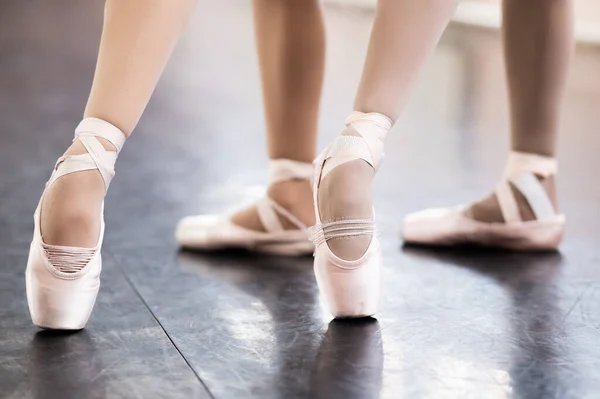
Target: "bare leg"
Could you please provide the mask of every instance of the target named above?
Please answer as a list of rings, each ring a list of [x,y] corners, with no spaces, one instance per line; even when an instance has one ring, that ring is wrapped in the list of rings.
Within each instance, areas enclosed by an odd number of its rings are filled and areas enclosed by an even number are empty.
[[[447,0],[380,0],[378,6],[366,61],[361,82],[355,102],[355,110],[363,112],[375,112],[383,114],[393,120],[397,119],[409,97],[411,87],[423,63],[435,47],[455,8],[455,2]],[[361,160],[355,160],[337,167],[320,183],[318,203],[322,221],[345,219],[368,219],[372,217],[372,206],[371,183],[374,173],[373,167]],[[336,255],[348,260],[357,259],[364,253],[370,242],[370,236],[328,240],[329,247]],[[343,130],[342,135],[357,135],[351,127]]]
[[[191,0],[106,0],[105,19],[95,75],[91,92],[84,116],[100,118],[118,127],[128,136],[134,129],[151,95],[170,54],[184,27],[195,2]],[[81,247],[94,247],[97,241],[100,224],[98,217],[105,192],[104,184],[98,170],[65,175],[49,188],[43,201],[41,226],[44,242],[48,244]],[[81,154],[86,151],[77,140],[65,154]],[[105,148],[114,152],[112,145],[103,141]]]
[[[267,129],[268,151],[270,159],[289,159],[302,162],[311,162],[315,157],[319,103],[324,72],[325,40],[324,24],[320,0],[254,0],[254,10],[255,26],[262,81],[263,96]],[[281,181],[269,187],[268,195],[307,225],[314,225],[314,214],[310,184],[308,181]],[[235,214],[232,219],[235,224],[255,230],[264,230],[254,206]],[[293,228],[285,218],[280,218],[285,228]]]
[[[573,0],[503,0],[503,36],[510,104],[511,130],[511,150],[516,151],[551,156],[555,156],[561,102],[573,47]],[[504,222],[495,194],[471,206],[471,211],[474,219],[490,222]],[[513,187],[523,220],[533,220],[534,216],[527,202],[521,194]],[[544,179],[540,179],[556,209],[557,205],[554,175]]]
[[[325,43],[325,30],[320,0],[253,0],[257,44],[260,64],[267,131],[269,158],[274,159],[284,158],[311,163],[315,156],[317,135],[317,121],[324,69]]]

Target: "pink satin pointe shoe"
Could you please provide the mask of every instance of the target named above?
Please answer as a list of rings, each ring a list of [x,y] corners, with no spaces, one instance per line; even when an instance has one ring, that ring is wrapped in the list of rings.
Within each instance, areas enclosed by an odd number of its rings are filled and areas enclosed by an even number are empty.
[[[339,136],[323,151],[315,161],[315,175],[313,183],[313,190],[316,219],[316,225],[311,228],[311,240],[315,243],[314,264],[314,272],[324,303],[332,315],[337,318],[354,318],[371,316],[378,312],[381,300],[382,270],[382,256],[379,241],[375,233],[374,219],[348,219],[322,222],[318,207],[318,193],[320,182],[335,168],[345,163],[359,159],[366,161],[377,171],[383,156],[383,141],[393,122],[382,114],[353,112],[346,122],[346,126],[352,127],[361,136]],[[365,253],[358,260],[345,260],[335,255],[330,249],[327,242],[335,238],[348,238],[367,235],[371,237],[371,241]]]
[[[120,130],[107,122],[94,118],[86,118],[78,126],[75,133],[75,139],[79,139],[88,152],[84,154],[63,156],[59,159],[42,195],[34,215],[34,232],[30,250],[26,272],[26,288],[28,305],[33,323],[41,328],[65,330],[78,330],[84,328],[92,312],[100,285],[100,275],[102,267],[101,250],[104,232],[103,214],[101,217],[101,227],[97,245],[93,248],[84,248],[49,245],[44,243],[40,227],[41,204],[48,189],[60,178],[68,174],[97,169],[100,173],[107,189],[114,175],[114,166],[117,156],[125,141],[126,137]],[[118,152],[107,151],[96,137],[105,139],[114,145]]]
[[[242,227],[232,222],[229,217],[224,217],[217,215],[202,215],[185,217],[177,225],[175,235],[177,241],[182,247],[207,251],[228,249],[235,248],[264,253],[291,256],[309,255],[315,248],[309,240],[308,227],[282,206],[266,195],[256,205],[259,218],[266,231],[258,231]],[[308,180],[312,177],[313,169],[311,164],[285,159],[270,160],[269,181],[270,185],[281,181],[294,180]],[[296,228],[292,229],[285,229],[280,221],[280,217],[290,222]]]
[[[557,163],[555,159],[527,153],[512,152],[502,180],[497,187],[495,192],[505,223],[489,223],[477,221],[467,215],[468,205],[443,209],[428,209],[408,215],[404,221],[402,237],[406,243],[449,246],[456,245],[476,245],[522,251],[540,251],[555,250],[561,242],[564,230],[565,216],[556,212],[544,189],[536,176],[548,177],[557,174]],[[528,203],[536,219],[529,221],[523,221],[511,187],[519,191]]]

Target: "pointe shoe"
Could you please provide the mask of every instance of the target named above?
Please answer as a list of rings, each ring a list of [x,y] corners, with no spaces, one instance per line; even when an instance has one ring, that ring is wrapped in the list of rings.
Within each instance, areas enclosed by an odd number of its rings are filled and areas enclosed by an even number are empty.
[[[318,156],[315,162],[315,175],[313,183],[313,189],[316,223],[311,229],[311,239],[315,245],[314,262],[314,272],[325,306],[335,318],[355,318],[372,316],[380,309],[382,277],[382,256],[379,241],[375,233],[374,221],[370,219],[364,220],[339,220],[322,223],[318,205],[318,192],[320,183],[336,166],[361,158],[377,170],[383,157],[383,140],[393,123],[382,114],[353,112],[346,122],[346,125],[355,129],[361,136],[340,136]],[[369,246],[361,258],[352,261],[341,259],[330,250],[327,241],[334,238],[354,237],[363,235],[372,236]]]
[[[256,205],[259,218],[266,232],[244,228],[232,222],[230,218],[216,215],[202,215],[185,217],[177,225],[175,235],[177,241],[182,247],[207,251],[221,250],[234,248],[263,253],[291,256],[309,255],[315,248],[309,240],[308,227],[292,214],[271,198],[264,196]],[[311,164],[284,159],[270,160],[269,184],[289,180],[308,180],[312,177],[313,169]],[[284,229],[279,218],[284,218],[297,228],[294,229]]]
[[[102,267],[101,252],[104,230],[103,211],[101,217],[101,228],[97,245],[93,248],[81,248],[44,244],[40,227],[41,205],[45,194],[52,184],[67,174],[97,169],[103,178],[106,189],[114,176],[114,164],[126,138],[120,130],[107,122],[94,118],[86,118],[78,126],[75,133],[75,140],[79,139],[88,152],[80,155],[66,155],[59,159],[42,195],[34,215],[34,232],[30,250],[26,272],[26,288],[28,305],[33,323],[42,328],[64,330],[78,330],[84,328],[92,312],[100,284],[100,274]],[[96,137],[105,139],[114,145],[118,152],[107,151]]]
[[[548,196],[536,176],[548,177],[557,174],[557,164],[555,159],[527,153],[512,152],[502,180],[497,187],[495,192],[505,223],[488,223],[474,220],[468,214],[469,205],[443,209],[428,209],[410,214],[404,220],[402,237],[406,243],[447,246],[460,245],[475,245],[520,251],[541,251],[556,250],[560,243],[564,232],[565,216],[556,213]],[[534,213],[536,220],[523,221],[511,187],[515,188],[522,194]]]

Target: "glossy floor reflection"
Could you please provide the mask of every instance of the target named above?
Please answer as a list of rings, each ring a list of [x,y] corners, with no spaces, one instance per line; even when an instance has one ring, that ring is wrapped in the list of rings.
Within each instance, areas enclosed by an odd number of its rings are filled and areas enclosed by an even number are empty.
[[[88,392],[98,399],[107,397],[107,388],[106,379],[102,372],[104,367],[96,353],[96,347],[92,339],[87,331],[76,333],[68,333],[48,331],[40,331],[35,334],[30,347],[30,368],[28,374],[35,398],[51,398],[56,397],[56,392],[60,392],[64,395],[72,398],[89,397]]]
[[[562,125],[559,188],[562,210],[568,217],[567,236],[560,253],[540,255],[402,247],[397,234],[402,215],[419,208],[470,201],[492,189],[504,163],[508,128],[500,44],[497,33],[452,25],[424,71],[407,110],[387,142],[386,159],[375,183],[377,213],[385,260],[385,305],[376,320],[332,321],[320,306],[309,257],[297,259],[251,255],[241,252],[209,254],[178,251],[172,233],[178,218],[191,213],[226,211],[253,200],[264,191],[266,167],[260,94],[249,4],[233,0],[201,3],[139,126],[119,159],[117,176],[107,197],[103,284],[89,327],[79,334],[59,334],[37,330],[28,319],[23,276],[32,226],[32,213],[55,160],[69,142],[82,111],[92,75],[101,23],[102,2],[37,1],[3,3],[0,15],[0,313],[0,398],[359,398],[596,399],[600,390],[600,186],[594,182],[599,159],[600,54],[596,48],[579,47],[571,72]],[[372,14],[360,10],[329,8],[327,12],[329,51],[321,124],[321,145],[335,136],[351,106],[368,38]]]
[[[381,335],[381,326],[375,318],[355,321],[335,320],[329,323],[327,331],[321,345],[311,380],[309,397],[325,398],[332,397],[355,398],[375,398],[381,395],[384,358]]]

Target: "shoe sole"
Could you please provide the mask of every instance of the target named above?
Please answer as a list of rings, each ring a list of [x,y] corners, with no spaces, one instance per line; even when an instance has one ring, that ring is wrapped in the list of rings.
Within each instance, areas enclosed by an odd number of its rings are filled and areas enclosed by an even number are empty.
[[[534,221],[521,223],[515,226],[504,226],[497,224],[488,225],[482,222],[474,222],[475,228],[453,234],[423,234],[418,238],[406,238],[404,233],[400,233],[406,244],[412,244],[430,246],[475,246],[509,250],[521,252],[544,252],[557,250],[563,238],[565,221],[564,216],[561,216],[554,221]]]

